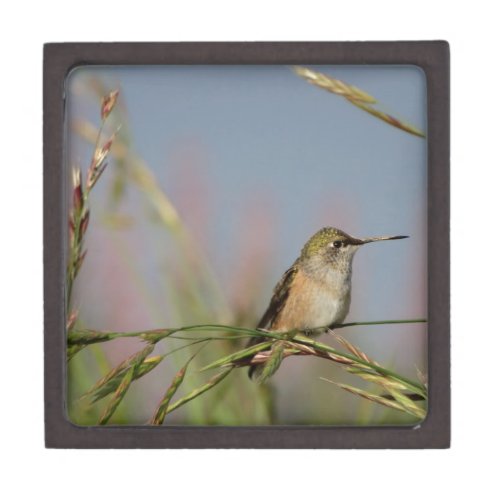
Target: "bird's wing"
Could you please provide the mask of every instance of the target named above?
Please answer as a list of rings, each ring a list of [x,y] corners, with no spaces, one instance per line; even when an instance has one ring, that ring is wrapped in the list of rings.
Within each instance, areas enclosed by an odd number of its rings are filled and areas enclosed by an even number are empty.
[[[256,327],[263,329],[270,325],[271,327],[286,302],[291,285],[297,273],[297,267],[295,263],[285,272],[280,280],[275,287],[273,293],[270,303],[267,309]],[[263,367],[259,365],[254,365],[249,367],[248,374],[251,379],[257,372],[257,374],[262,372]],[[261,343],[266,338],[253,336],[248,342],[248,346],[252,346]]]
[[[258,324],[256,328],[265,328],[273,323],[282,309],[286,301],[293,281],[297,273],[297,266],[294,264],[285,272],[280,280],[275,287],[273,293],[270,303],[267,309]]]

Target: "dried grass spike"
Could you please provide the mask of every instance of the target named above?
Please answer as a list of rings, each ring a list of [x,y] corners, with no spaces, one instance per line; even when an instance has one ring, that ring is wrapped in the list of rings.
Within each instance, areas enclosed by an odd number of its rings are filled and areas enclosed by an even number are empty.
[[[119,94],[119,90],[115,90],[111,92],[108,95],[102,99],[101,108],[101,119],[104,120],[108,117],[114,107]]]

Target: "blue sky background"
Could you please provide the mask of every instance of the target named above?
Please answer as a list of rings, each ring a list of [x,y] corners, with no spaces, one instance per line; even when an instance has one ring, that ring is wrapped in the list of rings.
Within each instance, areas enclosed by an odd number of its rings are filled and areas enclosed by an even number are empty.
[[[426,221],[427,145],[424,139],[405,133],[365,113],[342,98],[306,83],[285,66],[171,66],[167,67],[86,67],[73,70],[67,82],[68,123],[83,118],[97,125],[100,105],[90,89],[96,78],[110,88],[120,88],[120,101],[124,103],[134,151],[144,159],[180,212],[213,267],[230,304],[238,301],[255,270],[259,277],[259,294],[254,308],[257,316],[264,311],[276,281],[295,259],[306,240],[325,224],[338,227],[356,236],[406,234],[411,239],[373,244],[361,249],[355,257],[350,321],[426,317]],[[101,329],[158,327],[173,323],[161,277],[177,264],[170,250],[168,239],[155,224],[134,190],[128,190],[120,210],[135,220],[131,227],[114,235],[104,223],[113,173],[106,171],[93,195],[93,216],[87,246],[90,250],[76,290],[83,317],[89,325]],[[363,89],[379,101],[381,109],[426,130],[426,97],[425,76],[419,68],[408,66],[308,66]],[[396,326],[353,330],[348,339],[363,346],[371,355],[413,375],[415,365],[426,371],[425,325]],[[86,165],[91,154],[91,147],[71,133],[66,163]],[[285,379],[297,368],[289,367],[276,375]],[[125,273],[122,268],[132,263],[136,271]],[[137,293],[137,280],[141,282],[142,292]],[[127,311],[118,318],[116,311]]]

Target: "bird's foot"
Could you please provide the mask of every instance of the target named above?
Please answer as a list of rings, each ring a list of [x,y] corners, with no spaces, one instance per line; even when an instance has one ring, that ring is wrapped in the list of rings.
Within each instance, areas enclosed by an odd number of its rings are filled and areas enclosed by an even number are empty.
[[[314,334],[318,334],[318,331],[314,329],[305,329],[307,330],[303,330],[302,332],[305,336],[310,337],[314,335]]]

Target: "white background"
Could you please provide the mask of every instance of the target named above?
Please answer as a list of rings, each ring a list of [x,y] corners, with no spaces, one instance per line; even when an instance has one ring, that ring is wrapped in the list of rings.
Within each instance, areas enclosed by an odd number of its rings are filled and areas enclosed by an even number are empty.
[[[500,333],[494,317],[498,301],[498,257],[500,249],[497,200],[500,163],[498,151],[498,17],[491,2],[382,1],[324,2],[217,1],[142,2],[48,1],[3,4],[1,20],[1,140],[0,159],[2,240],[0,265],[2,298],[1,455],[3,460],[0,486],[4,498],[19,498],[41,493],[55,499],[201,496],[218,498],[322,497],[412,498],[451,496],[495,497],[498,466],[498,366]],[[452,44],[452,371],[453,417],[451,450],[406,451],[78,451],[43,449],[42,282],[42,43],[52,41],[293,40],[395,40],[446,39]]]

